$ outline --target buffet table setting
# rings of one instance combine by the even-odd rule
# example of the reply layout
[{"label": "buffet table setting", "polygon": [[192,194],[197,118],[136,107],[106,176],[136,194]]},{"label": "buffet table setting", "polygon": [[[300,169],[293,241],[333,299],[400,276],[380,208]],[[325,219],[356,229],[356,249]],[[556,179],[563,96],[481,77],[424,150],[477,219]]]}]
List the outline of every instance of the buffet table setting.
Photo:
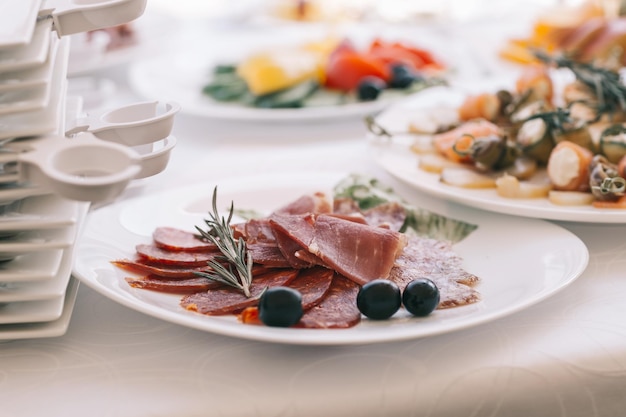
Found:
[{"label": "buffet table setting", "polygon": [[[439,15],[407,24],[392,14],[373,21],[333,21],[331,30],[361,42],[373,35],[382,39],[411,39],[429,49],[447,66],[446,85],[434,84],[402,97],[384,96],[381,100],[304,108],[253,108],[208,101],[204,91],[212,66],[238,62],[256,43],[274,45],[285,38],[294,43],[312,42],[328,32],[328,22],[278,22],[260,14],[257,2],[241,2],[256,12],[244,15],[234,4],[227,17],[175,15],[166,2],[154,2],[132,25],[136,37],[126,48],[94,51],[82,33],[73,34],[67,74],[67,105],[81,115],[66,124],[77,132],[89,117],[138,103],[167,103],[157,114],[176,115],[172,128],[158,139],[167,152],[167,167],[135,177],[114,197],[77,203],[71,268],[55,318],[37,320],[37,307],[32,307],[30,323],[12,319],[29,306],[10,302],[23,283],[13,288],[8,274],[19,268],[0,269],[0,417],[51,415],[140,416],[492,416],[600,417],[621,415],[626,405],[623,390],[626,379],[626,280],[625,209],[599,208],[592,205],[566,207],[541,199],[504,199],[492,189],[452,188],[438,175],[418,169],[414,137],[403,130],[430,106],[455,102],[449,91],[465,93],[512,86],[524,66],[497,58],[506,39],[527,36],[538,12],[528,6],[455,17],[453,24]],[[210,217],[212,198],[217,196],[220,212],[232,202],[242,220],[246,211],[268,214],[304,195],[322,192],[330,196],[346,181],[369,181],[377,196],[397,196],[419,216],[434,220],[433,232],[453,241],[452,249],[461,256],[463,269],[481,278],[474,288],[480,299],[458,307],[438,309],[423,317],[413,317],[403,309],[385,321],[359,316],[359,324],[345,328],[282,328],[244,320],[242,316],[210,316],[181,307],[181,295],[132,287],[127,277],[137,274],[112,263],[133,257],[141,244],[149,246],[158,228],[193,231]],[[163,155],[150,141],[149,155]],[[133,146],[141,152],[148,145]]]}]

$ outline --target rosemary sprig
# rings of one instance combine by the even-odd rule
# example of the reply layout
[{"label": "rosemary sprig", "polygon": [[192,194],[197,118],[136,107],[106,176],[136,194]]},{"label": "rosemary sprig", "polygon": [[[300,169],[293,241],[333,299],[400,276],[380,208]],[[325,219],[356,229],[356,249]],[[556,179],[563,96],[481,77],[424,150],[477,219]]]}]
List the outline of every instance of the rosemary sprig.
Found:
[{"label": "rosemary sprig", "polygon": [[234,207],[232,201],[229,213],[228,218],[220,217],[217,207],[217,187],[214,188],[212,200],[212,212],[208,213],[210,218],[204,220],[209,230],[204,230],[196,225],[196,228],[202,237],[214,243],[223,255],[219,257],[227,262],[226,266],[216,260],[212,260],[208,261],[208,265],[213,269],[214,273],[206,272],[196,272],[197,275],[240,289],[246,297],[251,297],[250,288],[252,281],[252,256],[247,250],[245,242],[242,238],[235,240],[230,224],[234,211]]}]

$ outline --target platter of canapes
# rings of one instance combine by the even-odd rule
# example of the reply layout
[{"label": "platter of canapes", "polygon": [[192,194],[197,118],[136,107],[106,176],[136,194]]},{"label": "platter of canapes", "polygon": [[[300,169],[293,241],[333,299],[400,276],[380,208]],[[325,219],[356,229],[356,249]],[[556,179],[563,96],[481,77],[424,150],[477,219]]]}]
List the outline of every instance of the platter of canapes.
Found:
[{"label": "platter of canapes", "polygon": [[376,117],[367,120],[374,156],[378,164],[391,174],[418,189],[451,201],[494,212],[555,220],[600,223],[621,223],[626,221],[626,171],[626,106],[626,89],[618,72],[610,68],[578,63],[565,58],[542,56],[545,62],[523,68],[517,79],[513,79],[508,87],[469,93],[457,87],[435,87],[408,101],[392,106]]}]

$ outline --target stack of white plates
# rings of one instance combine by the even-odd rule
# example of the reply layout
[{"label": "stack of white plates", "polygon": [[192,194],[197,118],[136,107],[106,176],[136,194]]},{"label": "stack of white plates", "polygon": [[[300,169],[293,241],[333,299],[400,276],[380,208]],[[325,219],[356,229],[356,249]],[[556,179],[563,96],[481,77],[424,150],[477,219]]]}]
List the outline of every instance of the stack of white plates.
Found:
[{"label": "stack of white plates", "polygon": [[[35,184],[16,183],[11,167],[4,166],[0,175],[0,340],[57,336],[66,332],[78,285],[70,278],[74,245],[89,204],[63,198]],[[64,131],[66,104],[66,76],[70,40],[53,36],[51,19],[37,19],[41,1],[3,0],[0,24],[7,31],[0,31],[0,139],[59,133]]]},{"label": "stack of white plates", "polygon": [[[78,284],[71,276],[74,248],[90,203],[67,199],[55,193],[45,186],[24,181],[20,174],[20,165],[16,156],[16,162],[0,162],[0,340],[60,336],[67,330],[76,295]],[[67,72],[69,56],[69,37],[60,36],[59,27],[52,27],[60,22],[43,13],[44,0],[2,0],[0,6],[0,141],[17,139],[27,145],[44,136],[65,136],[66,127],[80,114],[80,99],[67,98]],[[0,142],[0,154],[12,152]]]}]

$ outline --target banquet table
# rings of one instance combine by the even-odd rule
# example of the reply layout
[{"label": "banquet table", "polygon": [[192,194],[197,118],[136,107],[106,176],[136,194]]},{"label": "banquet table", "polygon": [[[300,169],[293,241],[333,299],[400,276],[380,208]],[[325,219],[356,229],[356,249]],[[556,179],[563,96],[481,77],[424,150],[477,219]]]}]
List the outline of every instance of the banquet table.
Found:
[{"label": "banquet table", "polygon": [[[626,408],[626,244],[621,234],[626,232],[626,225],[550,221],[580,237],[589,250],[589,265],[579,278],[553,296],[519,312],[489,322],[442,334],[400,341],[324,346],[273,343],[219,335],[165,321],[121,305],[81,283],[67,333],[60,337],[14,340],[0,343],[0,417],[50,416],[281,416],[404,416],[609,417],[623,415]],[[132,183],[118,200],[125,201],[182,186],[272,174],[343,172],[359,172],[379,178],[437,211],[457,205],[409,188],[373,163],[362,119],[340,120],[322,124],[311,121],[292,123],[237,123],[211,120],[183,113],[177,117],[174,133],[179,142],[164,173]],[[105,75],[117,81],[117,102],[137,98],[126,82],[124,68],[108,69]]]}]

